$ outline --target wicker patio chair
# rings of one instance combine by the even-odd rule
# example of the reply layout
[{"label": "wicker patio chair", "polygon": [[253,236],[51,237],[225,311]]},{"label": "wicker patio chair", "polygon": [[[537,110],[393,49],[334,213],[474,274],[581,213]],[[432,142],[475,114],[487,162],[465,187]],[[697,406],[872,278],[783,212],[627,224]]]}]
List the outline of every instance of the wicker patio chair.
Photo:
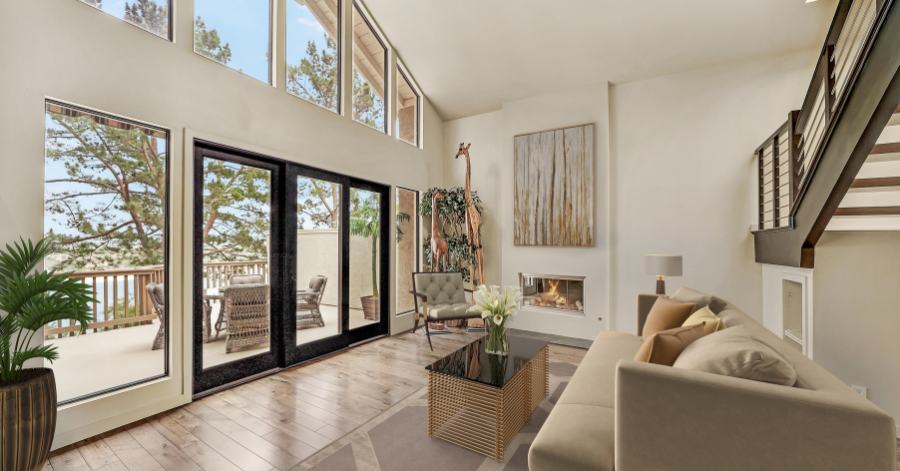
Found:
[{"label": "wicker patio chair", "polygon": [[[259,284],[264,283],[264,277],[260,274],[238,274],[229,276],[229,286],[245,284]],[[220,332],[225,329],[226,319],[224,305],[219,307],[218,314],[218,318],[214,324],[215,334],[214,340],[217,339]]]},{"label": "wicker patio chair", "polygon": [[263,283],[231,284],[222,290],[223,296],[226,337],[226,353],[268,345],[270,337],[270,324],[269,320],[270,312],[270,285]]},{"label": "wicker patio chair", "polygon": [[308,290],[297,290],[297,329],[312,326],[324,327],[325,325],[320,309],[320,304],[323,297],[328,278],[322,275],[316,275],[310,281]]},{"label": "wicker patio chair", "polygon": [[165,308],[165,298],[164,285],[161,283],[151,283],[146,285],[146,289],[160,322],[160,327],[154,340],[152,346],[152,350],[163,349],[165,346],[165,325],[166,321]]}]

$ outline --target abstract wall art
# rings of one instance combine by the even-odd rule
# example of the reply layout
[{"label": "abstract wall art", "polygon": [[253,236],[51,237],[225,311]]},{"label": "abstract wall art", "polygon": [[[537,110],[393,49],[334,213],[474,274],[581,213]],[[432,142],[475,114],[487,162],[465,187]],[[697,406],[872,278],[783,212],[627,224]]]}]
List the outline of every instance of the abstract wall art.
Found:
[{"label": "abstract wall art", "polygon": [[514,240],[516,246],[553,246],[590,247],[594,245],[593,221],[594,215],[594,124],[587,124],[533,133],[523,134],[514,136],[515,193],[514,200],[515,221]]}]

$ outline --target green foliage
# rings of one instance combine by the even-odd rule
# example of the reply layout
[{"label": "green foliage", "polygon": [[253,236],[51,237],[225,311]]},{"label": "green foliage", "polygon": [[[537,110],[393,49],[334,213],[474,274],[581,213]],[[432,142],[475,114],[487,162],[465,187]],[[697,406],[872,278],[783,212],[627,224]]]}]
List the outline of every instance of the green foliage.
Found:
[{"label": "green foliage", "polygon": [[[438,229],[448,244],[450,264],[446,267],[440,267],[446,271],[461,271],[465,281],[471,281],[469,269],[478,263],[474,253],[474,246],[470,245],[467,236],[465,207],[466,209],[465,189],[460,187],[452,188],[430,188],[423,196],[419,211],[420,215],[430,220],[432,215],[432,203],[434,191],[438,191],[444,199],[437,201],[437,213],[440,221]],[[425,260],[425,269],[431,271],[431,259],[430,234],[423,241]],[[481,214],[483,210],[481,201],[476,192],[472,191],[472,197],[476,210]]]},{"label": "green foliage", "polygon": [[368,82],[354,68],[353,73],[353,119],[361,123],[376,129],[383,130],[385,116],[384,105],[383,101],[379,98]]},{"label": "green foliage", "polygon": [[168,38],[169,19],[168,3],[166,2],[161,6],[151,0],[136,0],[133,4],[125,3],[125,20],[143,29],[162,37]]},{"label": "green foliage", "polygon": [[[351,194],[350,235],[371,238],[372,244],[372,275],[373,297],[379,298],[377,279],[377,256],[378,250],[377,241],[380,235],[380,208],[379,195],[373,194],[367,198],[359,198],[359,192],[351,190]],[[396,243],[400,242],[404,235],[399,226],[400,222],[406,222],[411,219],[410,215],[402,212],[397,212],[397,229]]]},{"label": "green foliage", "polygon": [[159,151],[158,139],[137,128],[125,130],[99,124],[88,116],[73,117],[48,113],[52,125],[47,127],[45,156],[48,162],[60,162],[65,170],[65,177],[47,180],[48,184],[61,183],[63,188],[72,188],[49,193],[45,201],[45,208],[49,216],[68,230],[65,235],[49,231],[47,237],[55,244],[55,252],[62,255],[59,267],[80,269],[90,266],[141,266],[163,263],[166,151]]},{"label": "green foliage", "polygon": [[204,259],[219,261],[254,260],[267,257],[267,247],[270,225],[270,201],[271,174],[267,170],[233,164],[210,158],[204,159],[203,236]]},{"label": "green foliage", "polygon": [[35,334],[43,331],[44,325],[70,318],[80,324],[82,334],[92,319],[89,304],[96,302],[88,286],[70,277],[71,273],[57,273],[53,271],[34,272],[37,263],[50,253],[51,245],[48,240],[44,239],[35,244],[23,240],[14,247],[6,246],[6,252],[0,251],[0,312],[6,313],[0,320],[0,381],[13,381],[19,379],[24,362],[32,358],[42,358],[52,362],[59,358],[55,345],[29,347]]},{"label": "green foliage", "polygon": [[312,228],[336,228],[339,220],[340,198],[340,184],[309,178],[298,178],[298,218],[301,228],[309,228],[303,223],[304,217],[312,223]]},{"label": "green foliage", "polygon": [[308,41],[306,56],[299,65],[287,64],[287,88],[288,92],[330,110],[337,111],[338,102],[337,75],[337,54],[335,41],[325,34],[326,46],[320,53],[314,41]]},{"label": "green foliage", "polygon": [[373,194],[370,198],[360,200],[351,208],[350,223],[350,234],[372,239],[372,284],[373,298],[379,298],[377,278],[377,240],[379,236],[379,199],[377,194]]},{"label": "green foliage", "polygon": [[232,54],[230,48],[229,43],[221,44],[221,40],[216,30],[217,29],[207,30],[206,25],[198,15],[194,23],[194,50],[201,55],[225,65],[231,60]]}]

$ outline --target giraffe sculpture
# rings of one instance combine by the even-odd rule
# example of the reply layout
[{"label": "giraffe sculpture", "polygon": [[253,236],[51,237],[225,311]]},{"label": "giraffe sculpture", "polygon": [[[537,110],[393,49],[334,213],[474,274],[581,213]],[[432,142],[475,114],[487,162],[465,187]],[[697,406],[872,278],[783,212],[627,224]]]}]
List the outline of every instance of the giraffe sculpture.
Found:
[{"label": "giraffe sculpture", "polygon": [[431,272],[440,272],[440,262],[443,257],[445,267],[449,266],[449,248],[448,244],[439,233],[438,220],[437,201],[445,199],[438,191],[434,191],[432,199],[432,225],[430,246],[431,250]]},{"label": "giraffe sculpture", "polygon": [[461,142],[458,152],[454,158],[458,158],[461,154],[465,156],[466,163],[465,192],[467,236],[470,246],[470,256],[474,246],[477,264],[470,267],[471,279],[473,288],[485,283],[484,282],[483,261],[483,254],[480,236],[482,222],[471,193],[470,177],[471,173],[470,158],[468,150],[472,144],[466,145]]}]

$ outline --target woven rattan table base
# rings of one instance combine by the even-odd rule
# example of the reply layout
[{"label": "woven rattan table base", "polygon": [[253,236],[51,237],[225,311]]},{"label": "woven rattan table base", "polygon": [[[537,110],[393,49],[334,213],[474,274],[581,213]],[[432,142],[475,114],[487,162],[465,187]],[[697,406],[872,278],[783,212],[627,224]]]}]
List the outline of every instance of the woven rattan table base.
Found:
[{"label": "woven rattan table base", "polygon": [[428,435],[442,439],[486,456],[495,458],[498,462],[503,461],[504,450],[522,427],[530,421],[532,413],[542,398],[549,395],[549,345],[539,353],[515,374],[512,379],[500,388],[459,377],[429,371],[428,392]]}]

